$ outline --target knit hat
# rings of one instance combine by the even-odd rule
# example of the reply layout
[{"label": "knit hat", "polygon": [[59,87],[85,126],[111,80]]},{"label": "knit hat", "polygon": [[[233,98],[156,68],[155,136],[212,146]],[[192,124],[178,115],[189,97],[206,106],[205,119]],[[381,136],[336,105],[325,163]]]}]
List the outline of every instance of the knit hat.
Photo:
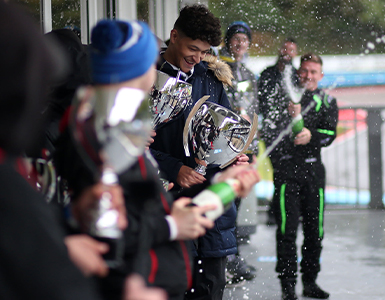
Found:
[{"label": "knit hat", "polygon": [[225,43],[227,47],[230,40],[235,34],[240,33],[246,34],[250,42],[251,42],[251,30],[250,28],[245,22],[241,21],[238,21],[231,23],[228,27],[225,37]]},{"label": "knit hat", "polygon": [[105,84],[118,83],[133,79],[145,74],[150,67],[155,63],[158,55],[158,49],[156,39],[149,27],[144,22],[132,21],[102,20],[93,28],[91,36],[91,64],[93,81],[97,84]]}]

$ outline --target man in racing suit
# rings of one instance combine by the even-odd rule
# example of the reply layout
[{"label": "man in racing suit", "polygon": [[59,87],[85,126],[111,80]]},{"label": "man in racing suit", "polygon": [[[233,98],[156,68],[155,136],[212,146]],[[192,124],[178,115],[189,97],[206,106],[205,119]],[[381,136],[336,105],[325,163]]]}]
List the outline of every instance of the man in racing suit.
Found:
[{"label": "man in racing suit", "polygon": [[290,128],[293,118],[298,118],[302,110],[303,122],[303,128],[298,134],[287,135],[283,137],[270,155],[274,170],[274,180],[275,190],[273,202],[277,226],[276,238],[277,242],[277,261],[276,270],[282,286],[282,299],[298,299],[295,293],[295,288],[297,273],[297,257],[296,238],[300,215],[303,219],[303,226],[304,242],[302,246],[301,274],[304,287],[303,296],[326,300],[330,295],[321,289],[315,282],[320,269],[320,257],[324,232],[323,226],[324,204],[325,170],[321,160],[321,148],[330,145],[336,136],[336,127],[338,119],[338,110],[336,99],[328,95],[318,87],[318,82],[323,78],[321,57],[309,52],[301,57],[301,65],[298,73],[301,86],[306,89],[299,104],[289,103],[288,97],[278,108],[274,107],[267,113],[262,131],[267,147],[271,145],[280,133],[287,128]]}]

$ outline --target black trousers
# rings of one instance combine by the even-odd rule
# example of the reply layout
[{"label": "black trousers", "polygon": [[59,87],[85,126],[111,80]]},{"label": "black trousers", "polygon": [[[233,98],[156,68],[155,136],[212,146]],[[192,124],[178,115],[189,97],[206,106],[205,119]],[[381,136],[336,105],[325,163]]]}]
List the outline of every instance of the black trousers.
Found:
[{"label": "black trousers", "polygon": [[185,300],[222,300],[223,296],[224,289],[226,284],[225,272],[226,262],[226,257],[210,258],[201,258],[197,257],[194,259],[193,282],[193,286],[191,290],[186,292],[185,296]]},{"label": "black trousers", "polygon": [[[277,257],[276,271],[280,279],[288,279],[297,277],[298,262],[296,241],[299,224],[299,219],[302,215],[304,240],[302,247],[302,259],[300,263],[301,271],[304,280],[315,280],[320,269],[320,257],[322,248],[324,207],[325,169],[321,163],[309,163],[301,166],[295,165],[290,166],[294,169],[289,171],[282,166],[281,170],[275,171],[275,191],[273,201],[275,216],[277,223],[276,239]],[[286,167],[290,167],[289,163]]]}]

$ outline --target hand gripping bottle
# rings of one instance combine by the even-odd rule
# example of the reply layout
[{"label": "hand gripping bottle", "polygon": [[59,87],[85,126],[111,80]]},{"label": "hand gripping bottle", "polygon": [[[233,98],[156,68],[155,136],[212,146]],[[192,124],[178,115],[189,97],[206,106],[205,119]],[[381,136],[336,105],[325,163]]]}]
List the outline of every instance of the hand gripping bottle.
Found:
[{"label": "hand gripping bottle", "polygon": [[240,189],[240,182],[236,179],[227,179],[226,181],[218,183],[211,185],[192,199],[192,203],[198,206],[201,206],[209,204],[214,204],[218,207],[214,210],[210,210],[205,213],[206,217],[214,221],[222,215],[226,210],[230,208]]}]

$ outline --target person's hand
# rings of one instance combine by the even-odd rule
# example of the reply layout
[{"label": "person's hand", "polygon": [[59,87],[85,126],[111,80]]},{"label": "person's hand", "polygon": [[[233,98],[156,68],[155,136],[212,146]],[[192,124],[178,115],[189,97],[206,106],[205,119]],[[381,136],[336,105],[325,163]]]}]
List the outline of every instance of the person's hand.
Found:
[{"label": "person's hand", "polygon": [[250,193],[252,189],[255,185],[257,183],[260,181],[260,176],[258,171],[253,167],[248,167],[250,168],[246,168],[243,172],[238,173],[235,177],[236,180],[237,178],[240,182],[240,189],[238,192],[238,196],[241,197],[245,197]]},{"label": "person's hand", "polygon": [[224,171],[217,177],[216,182],[222,182],[228,179],[235,179],[239,180],[239,189],[236,196],[243,197],[247,196],[250,192],[254,185],[260,181],[260,177],[259,173],[255,167],[255,163],[249,165],[234,166],[233,168],[228,168]]},{"label": "person's hand", "polygon": [[250,123],[252,123],[252,122],[249,116],[245,113],[243,114],[239,115]]},{"label": "person's hand", "polygon": [[301,104],[296,104],[290,101],[288,107],[288,111],[291,117],[294,118],[300,114],[301,112]]},{"label": "person's hand", "polygon": [[167,187],[167,191],[169,191],[174,187],[174,183],[173,182],[169,182]]},{"label": "person's hand", "polygon": [[297,134],[294,140],[294,144],[297,145],[305,145],[309,143],[311,139],[311,134],[310,130],[305,127],[304,127],[301,132]]},{"label": "person's hand", "polygon": [[98,183],[83,190],[79,197],[74,200],[71,204],[71,211],[74,218],[78,223],[80,225],[80,229],[84,232],[88,232],[89,227],[92,217],[90,213],[93,210],[104,193],[108,193],[108,197],[110,197],[112,205],[112,209],[118,210],[118,227],[123,230],[127,227],[128,223],[126,215],[126,210],[124,200],[123,191],[120,185],[106,185],[102,183]]},{"label": "person's hand", "polygon": [[191,202],[190,198],[181,197],[173,203],[170,216],[171,215],[175,221],[178,229],[177,240],[190,240],[198,238],[206,233],[206,228],[211,228],[215,225],[213,221],[203,216],[204,213],[210,210],[216,209],[216,205],[192,206],[188,206]]},{"label": "person's hand", "polygon": [[185,165],[180,168],[177,178],[177,183],[183,188],[188,188],[194,185],[202,183],[206,180],[204,176],[198,173],[193,169]]},{"label": "person's hand", "polygon": [[245,154],[242,153],[241,155],[237,156],[237,158],[235,162],[234,161],[233,166],[244,165],[249,165],[249,157]]},{"label": "person's hand", "polygon": [[156,136],[156,134],[155,130],[152,130],[150,134],[150,136],[146,144],[146,145],[145,149],[148,150],[149,150],[149,146],[154,142],[154,138],[152,138]]},{"label": "person's hand", "polygon": [[144,280],[140,275],[136,274],[132,274],[126,278],[125,283],[123,299],[121,300],[167,300],[168,298],[166,291],[160,288],[156,287],[147,287]]},{"label": "person's hand", "polygon": [[101,277],[105,277],[108,273],[108,267],[103,258],[102,255],[108,252],[109,248],[107,244],[98,241],[84,234],[79,234],[77,235],[71,235],[66,237],[64,241],[67,247],[70,259],[80,270],[84,276],[90,276],[95,275]]}]

